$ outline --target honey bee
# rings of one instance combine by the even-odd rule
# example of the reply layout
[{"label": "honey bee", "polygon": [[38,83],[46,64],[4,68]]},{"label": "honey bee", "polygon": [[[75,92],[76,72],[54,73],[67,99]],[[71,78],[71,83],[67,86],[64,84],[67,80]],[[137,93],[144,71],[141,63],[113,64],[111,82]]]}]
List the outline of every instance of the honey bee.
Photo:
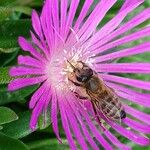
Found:
[{"label": "honey bee", "polygon": [[69,76],[68,78],[70,82],[71,82],[76,86],[78,87],[78,90],[74,92],[77,97],[81,99],[88,99],[91,101],[94,111],[97,117],[99,110],[107,119],[111,119],[113,121],[122,121],[120,120],[126,118],[126,113],[123,108],[120,99],[115,92],[115,91],[107,86],[102,79],[99,78],[96,72],[89,67],[84,63],[82,61],[78,61],[76,65],[74,67],[68,60],[68,62],[71,66],[73,70],[73,71]]}]

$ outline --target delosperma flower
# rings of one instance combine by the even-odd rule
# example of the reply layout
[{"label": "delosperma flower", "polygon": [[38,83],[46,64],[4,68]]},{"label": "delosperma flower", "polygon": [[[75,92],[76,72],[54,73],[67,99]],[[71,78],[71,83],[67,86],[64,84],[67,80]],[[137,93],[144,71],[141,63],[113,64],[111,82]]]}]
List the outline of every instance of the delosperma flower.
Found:
[{"label": "delosperma flower", "polygon": [[[34,131],[37,124],[37,120],[41,113],[50,110],[50,116],[53,129],[60,143],[62,138],[59,136],[58,121],[58,114],[60,113],[62,125],[67,139],[71,149],[76,150],[79,144],[80,148],[84,150],[93,149],[98,150],[102,147],[107,150],[118,149],[125,150],[131,148],[119,141],[116,132],[133,142],[142,146],[148,145],[150,141],[146,135],[150,133],[150,115],[133,107],[139,105],[147,108],[150,107],[149,94],[145,94],[135,90],[136,89],[150,90],[150,82],[120,76],[119,73],[124,74],[128,73],[135,74],[150,74],[150,63],[136,62],[117,63],[117,59],[150,51],[150,43],[149,41],[130,47],[124,48],[118,47],[127,44],[144,37],[150,36],[150,26],[129,32],[132,29],[150,18],[150,8],[143,10],[128,21],[123,22],[124,18],[137,7],[145,1],[143,0],[126,0],[116,15],[102,27],[97,30],[97,27],[111,7],[118,1],[116,0],[102,0],[97,3],[92,12],[91,9],[94,0],[85,0],[82,8],[79,14],[76,14],[80,0],[46,0],[40,16],[33,9],[32,16],[32,24],[34,31],[31,31],[31,41],[28,41],[22,37],[19,37],[19,44],[23,50],[28,52],[32,55],[25,56],[19,55],[18,60],[19,66],[10,69],[10,75],[16,77],[9,85],[8,90],[13,91],[28,86],[36,84],[40,84],[39,88],[32,96],[28,107],[33,110],[30,123],[30,128]],[[90,68],[97,77],[111,92],[112,95],[114,92],[121,102],[122,107],[117,104],[113,104],[103,99],[98,99],[99,104],[102,100],[105,104],[105,107],[114,106],[115,109],[111,108],[93,107],[92,98],[90,94],[85,90],[78,90],[83,88],[80,83],[90,82],[92,75],[88,75]],[[120,115],[119,121],[113,120],[113,110]],[[97,88],[97,83],[92,82],[91,89]],[[104,99],[108,100],[107,93]],[[111,111],[103,113],[106,109]],[[90,97],[83,97],[84,94]],[[113,99],[113,94],[110,98]],[[107,115],[108,112],[112,114]],[[86,69],[83,71],[84,66]],[[121,114],[121,108],[123,112]]]}]

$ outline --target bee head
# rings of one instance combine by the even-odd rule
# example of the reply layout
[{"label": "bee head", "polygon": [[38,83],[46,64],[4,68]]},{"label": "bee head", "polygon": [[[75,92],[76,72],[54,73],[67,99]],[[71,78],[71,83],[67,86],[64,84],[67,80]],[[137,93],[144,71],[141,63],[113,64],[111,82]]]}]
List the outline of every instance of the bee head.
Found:
[{"label": "bee head", "polygon": [[80,66],[81,67],[77,66],[77,67],[74,66],[67,60],[70,65],[72,68],[75,75],[76,79],[78,82],[82,82],[82,83],[87,81],[91,78],[93,74],[93,70],[86,65],[86,64],[81,61],[80,61],[77,63],[82,65],[82,67]]},{"label": "bee head", "polygon": [[85,82],[89,80],[92,76],[93,74],[93,70],[91,68],[87,67],[83,67],[82,69],[77,69],[79,68],[74,69],[74,72],[76,76],[77,81],[80,82]]}]

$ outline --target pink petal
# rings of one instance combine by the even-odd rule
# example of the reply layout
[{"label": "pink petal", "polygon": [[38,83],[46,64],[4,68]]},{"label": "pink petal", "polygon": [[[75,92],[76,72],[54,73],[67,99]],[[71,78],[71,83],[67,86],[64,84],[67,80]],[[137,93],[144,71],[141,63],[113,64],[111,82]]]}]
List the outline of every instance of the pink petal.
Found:
[{"label": "pink petal", "polygon": [[12,67],[9,72],[9,74],[13,77],[17,76],[30,75],[43,75],[43,70],[42,69],[32,68],[23,67],[19,66],[20,67]]},{"label": "pink petal", "polygon": [[54,34],[52,22],[52,18],[51,5],[51,1],[47,0],[45,3],[45,4],[40,17],[42,29],[43,29],[44,36],[48,45],[49,51],[50,52],[52,53],[54,46],[55,43],[54,38]]},{"label": "pink petal", "polygon": [[[95,45],[97,47],[99,47],[95,52],[95,53],[99,53],[100,52],[100,46],[104,45],[105,44],[118,36],[121,35],[131,29],[140,24],[146,20],[150,18],[150,10],[149,8],[144,10],[136,16],[134,17],[129,21],[117,29],[113,32],[109,34],[100,40],[98,37],[98,39],[99,41],[94,44],[97,44],[97,46]],[[91,50],[96,48],[94,48],[94,47],[90,47]],[[86,42],[85,44],[87,44]],[[95,39],[96,41],[96,38]]]},{"label": "pink petal", "polygon": [[97,146],[92,137],[88,131],[87,127],[86,127],[84,122],[83,119],[82,117],[81,119],[81,115],[77,112],[79,111],[74,110],[76,117],[77,117],[83,132],[84,136],[84,138],[85,136],[87,140],[90,145],[91,145],[92,149],[97,150],[99,150],[98,146]]},{"label": "pink petal", "polygon": [[68,35],[68,33],[70,29],[70,28],[72,25],[73,20],[78,6],[80,0],[71,0],[71,2],[68,14],[66,22],[65,31],[65,35]]},{"label": "pink petal", "polygon": [[83,20],[86,16],[88,11],[94,0],[85,0],[84,4],[80,13],[77,19],[75,24],[74,29],[75,30],[79,29],[80,26]]},{"label": "pink petal", "polygon": [[57,98],[56,93],[53,93],[52,99],[51,114],[51,119],[53,130],[57,137],[57,138],[60,142],[61,144],[61,139],[59,134],[58,123],[57,112],[58,114],[58,110],[57,106],[58,108],[57,104],[58,106],[58,102]]},{"label": "pink petal", "polygon": [[74,111],[71,110],[69,105],[67,103],[66,106],[66,115],[67,117],[74,134],[75,135],[78,142],[83,150],[88,150],[87,143],[86,145],[85,139],[81,133],[81,131],[78,125],[77,120],[73,114],[74,114]]},{"label": "pink petal", "polygon": [[46,90],[44,94],[43,92],[43,96],[42,94],[40,98],[39,96],[39,100],[36,105],[32,112],[30,123],[30,127],[33,131],[35,129],[38,119],[39,115],[41,114],[43,109],[44,109],[45,102],[48,100],[49,100],[50,97],[48,96],[49,94],[49,90]]},{"label": "pink petal", "polygon": [[39,68],[43,69],[43,66],[44,64],[38,60],[30,56],[25,56],[19,55],[18,58],[18,64],[27,66]]},{"label": "pink petal", "polygon": [[119,149],[126,150],[131,150],[131,148],[129,146],[122,143],[116,138],[118,137],[115,137],[109,130],[105,130],[107,131],[104,131],[105,136],[111,141],[111,143],[118,147]]},{"label": "pink petal", "polygon": [[149,51],[150,51],[149,46],[150,48],[150,42],[147,42],[140,44],[131,48],[128,48],[115,52],[101,56],[97,56],[95,59],[95,60],[97,63],[105,61],[112,60],[118,58],[127,57],[125,56],[130,56],[143,53]]},{"label": "pink petal", "polygon": [[125,105],[124,106],[126,112],[127,112],[134,117],[147,124],[150,125],[150,115],[140,111],[129,106]]},{"label": "pink petal", "polygon": [[88,126],[89,126],[89,127],[91,131],[94,136],[99,142],[106,150],[113,150],[113,149],[109,143],[102,137],[100,133],[97,129],[96,126],[95,126],[90,118],[89,114],[87,112],[81,105],[76,102],[75,105],[76,103],[75,107],[79,108],[80,113],[81,117],[82,115],[84,119],[85,118],[86,121]]},{"label": "pink petal", "polygon": [[117,28],[120,23],[121,23],[128,13],[132,11],[134,9],[139,5],[142,3],[140,2],[136,3],[132,4],[134,5],[130,5],[121,11],[113,18],[103,27],[95,34],[92,38],[93,43],[97,43],[97,41],[98,41],[103,38],[103,37],[107,35]]},{"label": "pink petal", "polygon": [[25,39],[23,37],[19,37],[18,40],[19,44],[24,51],[28,51],[29,52],[35,57],[40,60],[43,60],[43,58],[39,53],[31,44],[32,43],[30,43]]},{"label": "pink petal", "polygon": [[60,95],[58,99],[59,99],[59,105],[61,117],[62,124],[67,138],[68,139],[68,143],[69,143],[71,149],[73,150],[77,150],[77,148],[72,137],[72,132],[71,134],[69,123],[65,112],[65,108],[64,104],[65,106],[64,101],[66,100],[63,100],[63,97],[62,99]]},{"label": "pink petal", "polygon": [[142,89],[149,90],[150,90],[150,82],[149,81],[145,81],[134,79],[127,78],[118,76],[105,74],[101,74],[100,77],[101,79],[101,77],[105,80],[107,81],[119,83],[124,84],[130,86],[131,86]]},{"label": "pink petal", "polygon": [[55,28],[58,33],[59,31],[59,13],[58,15],[59,11],[58,8],[59,10],[58,6],[59,8],[58,4],[58,0],[51,0],[51,8],[52,12],[53,22]]},{"label": "pink petal", "polygon": [[[79,29],[79,28],[82,24],[82,23],[88,12],[90,8],[90,7],[92,4],[94,0],[85,0],[84,4],[78,17],[77,18],[77,19],[73,28],[73,29],[75,32],[76,33]],[[70,45],[73,41],[76,42],[74,38],[76,36],[73,34],[71,34],[68,39],[66,43],[66,44]]]},{"label": "pink petal", "polygon": [[141,3],[145,2],[143,1],[145,0],[136,0],[130,1],[132,0],[126,0],[120,10],[121,12],[123,10],[130,5],[133,5],[138,2]]},{"label": "pink petal", "polygon": [[32,25],[37,35],[42,39],[43,39],[43,37],[41,25],[39,17],[36,11],[34,9],[32,12]]},{"label": "pink petal", "polygon": [[[45,94],[46,89],[49,89],[49,86],[46,80],[40,87],[32,96],[29,104],[29,108],[32,109],[33,109],[41,96]],[[50,91],[49,93],[51,93]]]},{"label": "pink petal", "polygon": [[150,100],[149,102],[150,96],[147,95],[147,96],[140,93],[134,91],[128,88],[122,87],[124,86],[119,86],[119,85],[107,82],[106,81],[106,85],[110,87],[115,90],[116,94],[120,97],[134,103],[141,105],[145,107],[150,107]]},{"label": "pink petal", "polygon": [[109,3],[107,0],[107,2],[103,0],[104,1],[101,1],[97,4],[95,8],[90,15],[83,25],[81,29],[79,31],[78,35],[80,39],[80,41],[84,40],[84,41],[89,38],[89,37],[95,30],[97,26],[103,18],[108,11],[114,4],[117,1],[115,0],[109,0]]},{"label": "pink petal", "polygon": [[129,118],[125,118],[123,121],[124,123],[133,129],[137,131],[145,134],[149,134],[150,132],[150,126],[149,125],[145,125],[141,123]]},{"label": "pink petal", "polygon": [[147,27],[131,34],[125,36],[114,41],[109,43],[102,46],[101,47],[101,43],[99,48],[99,44],[97,44],[93,45],[91,50],[93,51],[94,50],[101,52],[101,53],[107,50],[111,50],[110,49],[120,45],[125,44],[129,42],[134,41],[141,38],[148,36],[150,36],[150,27]]},{"label": "pink petal", "polygon": [[61,5],[60,8],[61,6],[60,12],[61,10],[60,15],[60,34],[63,38],[64,37],[64,33],[65,33],[64,27],[66,26],[67,14],[67,10],[68,0],[62,0],[60,1]]},{"label": "pink petal", "polygon": [[125,128],[118,124],[108,121],[107,121],[110,126],[111,124],[111,127],[123,136],[126,137],[132,141],[140,145],[144,145],[142,146],[150,144],[150,140],[146,137],[135,133],[132,131]]},{"label": "pink petal", "polygon": [[114,73],[134,73],[149,74],[150,72],[150,63],[117,63],[115,64],[102,64],[96,65],[99,67],[96,67],[96,71],[99,72],[103,72],[107,73],[105,72]]},{"label": "pink petal", "polygon": [[29,32],[31,33],[32,41],[39,47],[42,52],[44,52],[45,56],[46,57],[50,56],[49,55],[48,49],[47,49],[45,41],[44,43],[43,40],[39,41],[36,37],[33,32]]},{"label": "pink petal", "polygon": [[11,91],[17,90],[24,87],[36,84],[43,82],[45,80],[46,80],[47,77],[43,76],[39,76],[41,77],[26,78],[18,78],[10,82],[10,84],[8,86],[8,90]]}]

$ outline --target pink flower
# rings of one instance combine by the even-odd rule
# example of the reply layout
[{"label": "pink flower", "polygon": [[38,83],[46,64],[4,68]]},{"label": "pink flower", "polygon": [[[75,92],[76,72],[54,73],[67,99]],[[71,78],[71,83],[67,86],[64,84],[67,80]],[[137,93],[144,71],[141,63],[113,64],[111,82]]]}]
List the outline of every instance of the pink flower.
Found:
[{"label": "pink flower", "polygon": [[[150,63],[134,62],[136,63],[118,63],[113,61],[115,59],[138,54],[150,51],[150,42],[145,42],[130,48],[120,49],[114,52],[112,49],[150,35],[150,27],[145,27],[139,30],[129,34],[123,34],[150,18],[150,7],[144,10],[125,23],[121,24],[124,18],[145,0],[126,0],[123,5],[114,18],[111,19],[108,23],[98,30],[96,28],[109,10],[116,2],[118,0],[102,0],[97,3],[93,11],[89,13],[89,10],[94,0],[86,0],[77,19],[75,16],[80,0],[70,0],[70,4],[68,0],[61,0],[60,3],[56,0],[46,0],[40,17],[34,10],[32,14],[32,24],[34,32],[31,31],[32,43],[21,37],[19,37],[19,44],[23,50],[29,52],[32,56],[18,56],[18,62],[19,66],[10,69],[10,76],[20,76],[11,82],[7,88],[12,91],[28,86],[36,84],[41,84],[38,90],[32,95],[29,106],[33,110],[30,123],[30,127],[34,130],[36,126],[39,115],[46,110],[51,108],[51,120],[53,129],[59,141],[61,141],[59,134],[57,115],[60,112],[62,124],[71,149],[76,150],[77,148],[74,138],[75,137],[82,150],[87,150],[91,148],[95,150],[99,150],[99,144],[106,150],[111,150],[116,147],[123,150],[131,149],[130,147],[120,142],[118,138],[109,129],[113,130],[137,144],[142,145],[148,145],[150,141],[145,135],[150,133],[150,115],[140,111],[128,105],[128,102],[137,104],[146,107],[150,107],[150,95],[143,94],[127,87],[128,86],[146,90],[150,90],[150,82],[122,77],[115,73],[123,73],[150,74]],[[102,126],[98,124],[93,113],[93,108],[90,100],[82,100],[77,98],[73,92],[77,87],[69,81],[67,72],[71,71],[71,67],[67,60],[74,64],[78,61],[84,62],[99,74],[99,78],[103,79],[105,83],[108,87],[113,88],[122,101],[127,116],[119,123],[107,119],[99,113],[99,118],[103,118],[107,125],[103,127],[106,130],[102,131]],[[20,77],[26,75],[28,76],[25,78]],[[108,124],[110,127],[107,129]]]}]

